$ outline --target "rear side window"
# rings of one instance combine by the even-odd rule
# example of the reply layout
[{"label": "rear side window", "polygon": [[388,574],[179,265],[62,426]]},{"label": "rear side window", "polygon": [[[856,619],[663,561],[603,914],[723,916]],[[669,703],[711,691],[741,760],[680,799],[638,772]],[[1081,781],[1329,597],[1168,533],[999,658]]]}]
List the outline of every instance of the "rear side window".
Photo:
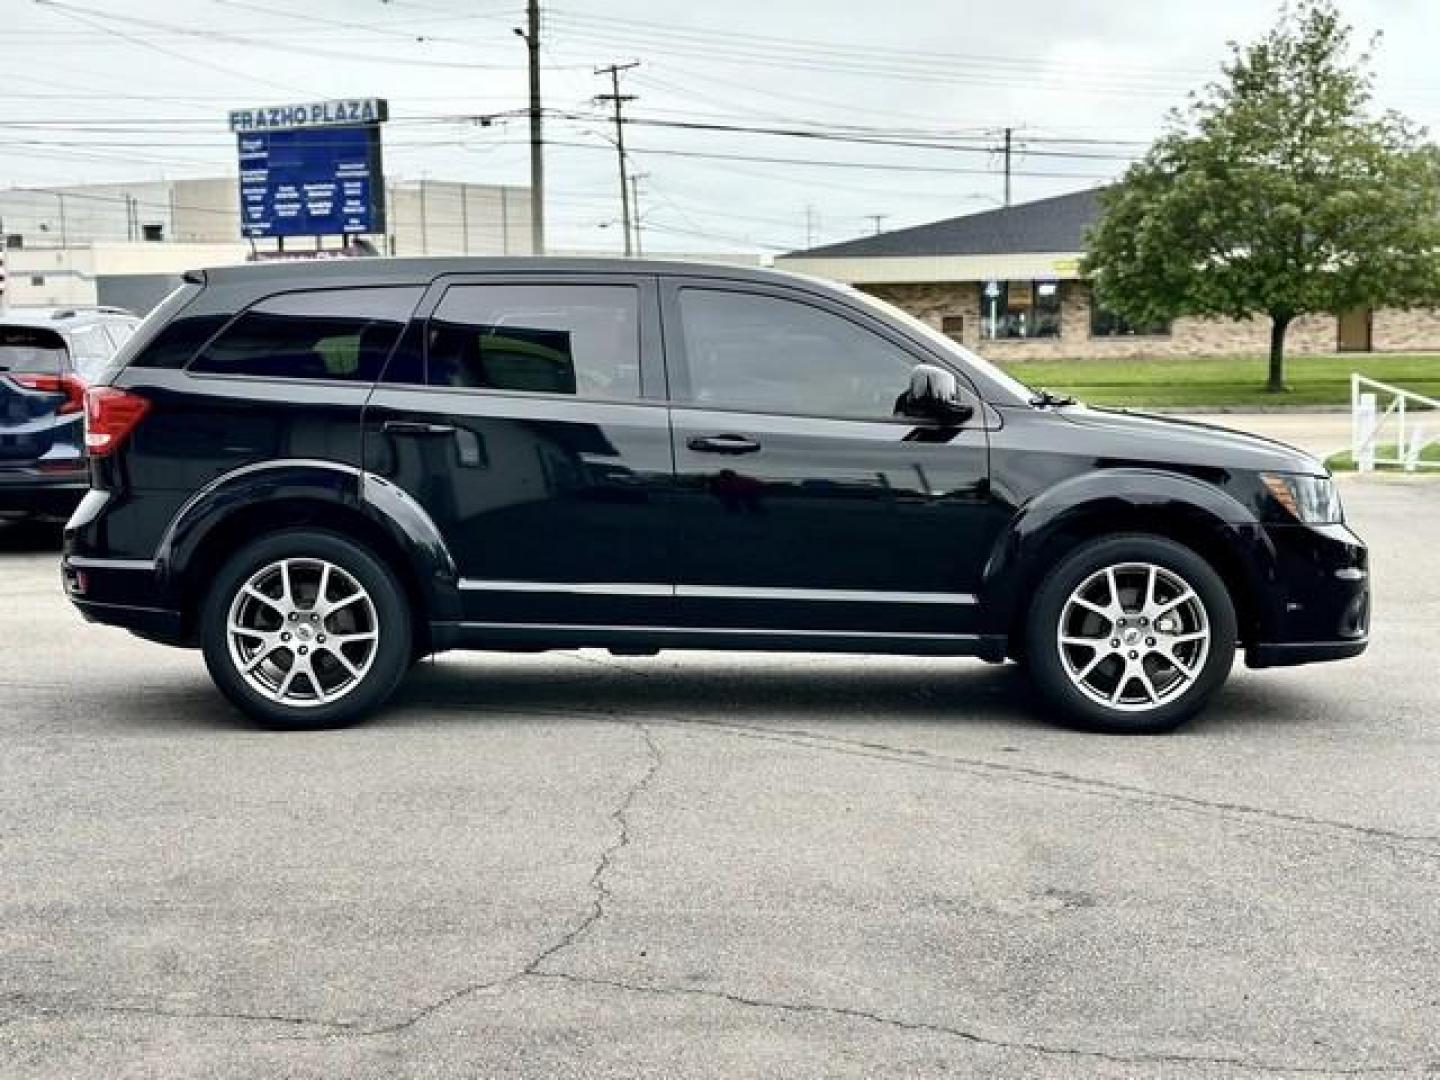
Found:
[{"label": "rear side window", "polygon": [[8,372],[59,375],[65,372],[66,345],[61,335],[56,331],[40,327],[0,326],[0,375]]},{"label": "rear side window", "polygon": [[288,293],[269,298],[249,308],[220,333],[189,366],[192,372],[263,377],[374,382],[423,291],[417,287],[377,287]]},{"label": "rear side window", "polygon": [[114,352],[113,344],[99,324],[74,328],[69,331],[69,345],[73,367],[76,374],[88,382],[94,382],[103,370]]},{"label": "rear side window", "polygon": [[104,325],[104,330],[117,351],[135,332],[136,324],[127,322],[110,322]]},{"label": "rear side window", "polygon": [[640,395],[639,291],[632,285],[460,285],[448,289],[431,320],[427,340],[427,383],[438,386],[544,393],[603,399],[634,399]]}]

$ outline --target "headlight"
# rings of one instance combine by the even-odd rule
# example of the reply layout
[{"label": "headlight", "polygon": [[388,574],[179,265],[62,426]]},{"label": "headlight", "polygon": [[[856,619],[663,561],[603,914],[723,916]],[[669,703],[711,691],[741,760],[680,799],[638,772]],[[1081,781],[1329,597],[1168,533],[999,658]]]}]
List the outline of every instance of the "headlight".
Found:
[{"label": "headlight", "polygon": [[1295,519],[1306,524],[1334,524],[1343,522],[1343,512],[1333,478],[1296,474],[1266,473],[1261,475],[1265,487],[1278,503]]}]

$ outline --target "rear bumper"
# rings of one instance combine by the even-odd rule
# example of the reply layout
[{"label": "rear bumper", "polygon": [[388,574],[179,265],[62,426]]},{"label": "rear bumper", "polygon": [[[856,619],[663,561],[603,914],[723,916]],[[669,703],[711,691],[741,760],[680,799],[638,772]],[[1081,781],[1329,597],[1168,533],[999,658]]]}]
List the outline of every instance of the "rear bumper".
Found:
[{"label": "rear bumper", "polygon": [[184,637],[181,616],[179,612],[160,609],[86,601],[72,597],[72,601],[86,621],[124,628],[145,639],[169,645],[181,646],[190,644]]},{"label": "rear bumper", "polygon": [[157,593],[154,564],[147,560],[100,559],[66,555],[61,559],[61,577],[67,596],[87,621],[121,627],[148,639],[175,645],[187,644],[182,616],[179,611],[153,606]]},{"label": "rear bumper", "polygon": [[67,517],[73,512],[89,489],[88,472],[84,469],[51,474],[31,469],[0,468],[0,512],[33,513]]}]

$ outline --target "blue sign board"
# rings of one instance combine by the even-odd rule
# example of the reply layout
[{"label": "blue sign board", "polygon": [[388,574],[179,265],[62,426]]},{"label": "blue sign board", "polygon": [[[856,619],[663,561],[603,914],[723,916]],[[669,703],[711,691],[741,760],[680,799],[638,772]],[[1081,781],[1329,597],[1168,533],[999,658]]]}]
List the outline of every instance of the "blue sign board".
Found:
[{"label": "blue sign board", "polygon": [[384,187],[379,124],[356,126],[328,126],[238,131],[241,232],[247,238],[373,234],[385,232]]}]

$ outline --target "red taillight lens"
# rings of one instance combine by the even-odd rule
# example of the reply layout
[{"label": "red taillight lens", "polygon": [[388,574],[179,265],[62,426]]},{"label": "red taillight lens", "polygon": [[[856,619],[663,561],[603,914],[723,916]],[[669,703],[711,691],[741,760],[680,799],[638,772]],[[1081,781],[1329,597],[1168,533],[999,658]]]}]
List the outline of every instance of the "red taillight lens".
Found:
[{"label": "red taillight lens", "polygon": [[20,373],[8,376],[12,381],[26,388],[48,393],[62,393],[66,395],[66,399],[57,410],[58,415],[73,414],[83,410],[86,385],[76,376]]},{"label": "red taillight lens", "polygon": [[85,395],[85,445],[91,456],[103,457],[115,451],[131,433],[149,409],[150,403],[138,395],[108,386],[89,387]]}]

